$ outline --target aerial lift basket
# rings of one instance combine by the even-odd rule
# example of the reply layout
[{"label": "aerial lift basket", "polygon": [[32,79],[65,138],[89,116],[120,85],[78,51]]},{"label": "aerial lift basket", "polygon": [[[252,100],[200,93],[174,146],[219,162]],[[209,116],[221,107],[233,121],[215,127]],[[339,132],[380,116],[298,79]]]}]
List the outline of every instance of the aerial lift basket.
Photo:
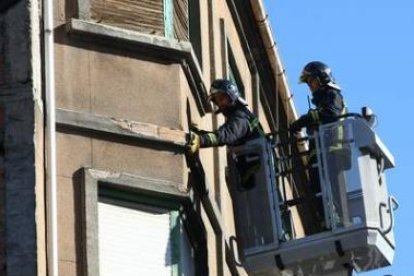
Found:
[{"label": "aerial lift basket", "polygon": [[[395,245],[393,229],[394,223],[394,210],[399,206],[395,198],[388,194],[384,170],[394,167],[394,159],[392,155],[365,119],[355,115],[336,122],[320,126],[309,139],[309,143],[313,145],[314,163],[306,165],[317,171],[319,189],[314,196],[315,200],[303,200],[295,197],[295,193],[286,194],[286,185],[294,190],[294,178],[291,174],[295,169],[295,164],[288,166],[281,166],[287,159],[272,141],[266,137],[255,139],[241,146],[231,148],[228,153],[229,176],[235,216],[238,247],[243,266],[252,275],[332,275],[345,269],[358,271],[366,271],[390,265],[393,260]],[[321,203],[319,207],[320,220],[314,223],[320,226],[319,230],[310,234],[301,222],[304,218],[298,210],[300,204],[301,210],[311,210],[318,197]]]}]

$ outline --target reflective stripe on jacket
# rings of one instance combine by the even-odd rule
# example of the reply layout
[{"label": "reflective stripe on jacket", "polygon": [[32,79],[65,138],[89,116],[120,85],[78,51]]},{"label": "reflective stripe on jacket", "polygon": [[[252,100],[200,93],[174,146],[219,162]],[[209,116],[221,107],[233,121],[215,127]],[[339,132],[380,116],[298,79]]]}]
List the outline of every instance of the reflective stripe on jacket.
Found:
[{"label": "reflective stripe on jacket", "polygon": [[[306,127],[308,135],[313,135],[313,132],[319,128],[319,125],[331,123],[337,121],[339,116],[346,114],[347,110],[341,93],[337,90],[328,87],[324,87],[314,93],[313,96],[312,103],[316,105],[316,109],[312,109],[306,114],[300,117],[296,122],[296,124],[302,127]],[[342,146],[344,138],[344,131],[343,126],[339,126],[330,138],[329,147],[329,151],[339,150]],[[313,141],[310,142],[310,158],[315,157],[315,146]],[[342,118],[338,120],[344,120]]]}]

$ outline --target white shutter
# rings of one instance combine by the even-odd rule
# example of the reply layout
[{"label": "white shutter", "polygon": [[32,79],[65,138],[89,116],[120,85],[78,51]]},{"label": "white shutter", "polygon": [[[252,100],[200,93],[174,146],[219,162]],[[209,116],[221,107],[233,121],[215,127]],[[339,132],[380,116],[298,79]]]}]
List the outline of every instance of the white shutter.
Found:
[{"label": "white shutter", "polygon": [[171,276],[172,272],[171,262],[170,223],[170,215],[168,211],[164,211],[160,213],[144,211],[132,208],[100,202],[98,203],[99,259],[100,276],[112,276],[116,275],[125,276],[146,276],[151,275],[164,276]]}]

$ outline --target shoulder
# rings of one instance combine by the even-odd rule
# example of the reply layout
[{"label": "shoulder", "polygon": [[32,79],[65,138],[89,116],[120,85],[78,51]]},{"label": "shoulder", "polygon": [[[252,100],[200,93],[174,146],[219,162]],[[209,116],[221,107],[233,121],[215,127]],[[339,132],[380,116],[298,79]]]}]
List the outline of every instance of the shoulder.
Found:
[{"label": "shoulder", "polygon": [[329,89],[325,91],[325,98],[333,100],[342,100],[343,98],[342,93],[341,95],[341,91],[334,89]]},{"label": "shoulder", "polygon": [[251,113],[246,107],[242,106],[243,107],[238,107],[233,109],[229,117],[233,118],[237,118],[248,119],[252,116]]},{"label": "shoulder", "polygon": [[340,97],[341,93],[341,90],[339,90],[332,88],[328,88],[326,91],[326,93],[333,95],[339,95]]}]

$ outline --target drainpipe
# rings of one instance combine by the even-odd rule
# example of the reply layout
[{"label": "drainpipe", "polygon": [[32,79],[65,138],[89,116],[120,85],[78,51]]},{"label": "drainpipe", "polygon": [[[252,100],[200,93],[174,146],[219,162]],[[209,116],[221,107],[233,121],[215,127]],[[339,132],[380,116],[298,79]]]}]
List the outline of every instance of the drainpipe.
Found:
[{"label": "drainpipe", "polygon": [[54,27],[53,16],[53,0],[44,0],[44,28],[45,50],[45,78],[46,100],[46,150],[47,154],[46,161],[46,171],[47,177],[46,198],[47,202],[46,206],[47,226],[47,256],[48,276],[58,276],[58,250],[57,217],[57,192],[56,169],[56,129],[55,100],[55,88],[54,43],[54,38],[53,31]]},{"label": "drainpipe", "polygon": [[281,97],[287,113],[288,123],[298,118],[298,115],[293,100],[293,96],[290,91],[287,81],[286,74],[279,56],[277,47],[271,31],[269,20],[262,2],[262,0],[250,0],[251,4],[257,24],[259,28],[261,37],[263,39],[267,54],[271,64],[278,88],[278,90],[282,93]]}]

